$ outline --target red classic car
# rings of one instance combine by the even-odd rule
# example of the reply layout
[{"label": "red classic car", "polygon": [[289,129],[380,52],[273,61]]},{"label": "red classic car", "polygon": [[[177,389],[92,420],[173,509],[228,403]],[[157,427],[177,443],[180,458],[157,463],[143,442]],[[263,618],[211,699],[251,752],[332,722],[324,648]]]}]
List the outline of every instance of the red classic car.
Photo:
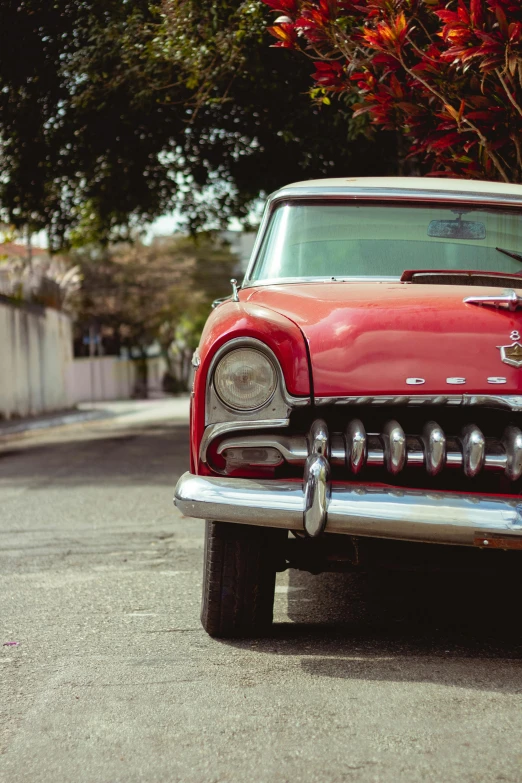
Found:
[{"label": "red classic car", "polygon": [[250,265],[240,288],[216,307],[207,322],[193,363],[196,367],[191,409],[191,468],[177,483],[174,503],[187,515],[207,520],[202,622],[209,634],[219,636],[263,634],[271,624],[276,571],[292,566],[313,572],[374,566],[393,558],[424,563],[451,552],[453,563],[507,556],[483,551],[522,548],[522,317],[522,186],[446,179],[332,179],[287,185],[269,198]]}]

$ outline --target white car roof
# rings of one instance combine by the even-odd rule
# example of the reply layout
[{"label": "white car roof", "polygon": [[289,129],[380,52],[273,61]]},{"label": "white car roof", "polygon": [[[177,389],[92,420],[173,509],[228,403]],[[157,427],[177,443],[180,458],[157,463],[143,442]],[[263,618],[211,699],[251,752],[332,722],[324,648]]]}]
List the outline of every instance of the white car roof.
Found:
[{"label": "white car roof", "polygon": [[348,191],[363,189],[452,192],[469,193],[480,193],[503,196],[510,195],[522,198],[522,185],[498,182],[440,177],[347,177],[345,178],[330,178],[311,180],[298,182],[287,185],[279,191],[288,189],[321,190],[329,191],[340,189]]}]

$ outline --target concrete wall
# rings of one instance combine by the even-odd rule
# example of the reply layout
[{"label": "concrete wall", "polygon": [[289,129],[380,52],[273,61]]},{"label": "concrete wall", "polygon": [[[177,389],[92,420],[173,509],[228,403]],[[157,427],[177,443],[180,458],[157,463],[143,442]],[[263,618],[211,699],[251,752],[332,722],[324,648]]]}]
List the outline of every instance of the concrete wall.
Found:
[{"label": "concrete wall", "polygon": [[71,407],[68,388],[68,373],[73,361],[72,352],[72,334],[70,317],[56,310],[28,305],[14,306],[7,301],[0,299],[0,417],[27,416]]},{"label": "concrete wall", "polygon": [[[111,356],[106,357],[80,358],[74,360],[68,371],[68,381],[69,397],[72,404],[81,402],[128,399],[132,397],[135,389],[136,375],[136,365],[134,361]],[[148,359],[148,383],[149,393],[160,392],[165,367],[162,358]]]},{"label": "concrete wall", "polygon": [[[14,306],[6,299],[0,298],[0,418],[25,417],[69,408],[80,402],[99,401],[132,398],[135,389],[136,366],[134,361],[111,356],[74,359],[72,353],[72,331],[70,317],[56,310],[29,305]],[[165,365],[161,358],[148,359],[149,393],[160,392]]]},{"label": "concrete wall", "polygon": [[127,360],[121,360],[115,357],[76,358],[69,369],[68,379],[69,395],[72,405],[80,402],[109,400],[130,398],[133,391],[136,375],[133,363]]}]

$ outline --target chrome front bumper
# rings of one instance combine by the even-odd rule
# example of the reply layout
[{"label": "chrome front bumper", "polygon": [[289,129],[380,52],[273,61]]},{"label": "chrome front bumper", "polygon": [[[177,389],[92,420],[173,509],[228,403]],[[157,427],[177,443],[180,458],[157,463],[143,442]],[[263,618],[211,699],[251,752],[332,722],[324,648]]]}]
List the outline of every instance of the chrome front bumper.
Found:
[{"label": "chrome front bumper", "polygon": [[[174,504],[187,516],[219,521],[304,531],[307,513],[311,512],[310,501],[324,517],[307,532],[312,535],[322,532],[444,544],[475,545],[493,548],[522,548],[522,500],[488,496],[371,487],[360,485],[327,485],[324,500],[325,507],[306,496],[302,483],[285,480],[261,480],[198,476],[186,472],[179,480],[175,490]],[[318,475],[319,486],[323,483]],[[315,523],[318,517],[313,513]]]}]

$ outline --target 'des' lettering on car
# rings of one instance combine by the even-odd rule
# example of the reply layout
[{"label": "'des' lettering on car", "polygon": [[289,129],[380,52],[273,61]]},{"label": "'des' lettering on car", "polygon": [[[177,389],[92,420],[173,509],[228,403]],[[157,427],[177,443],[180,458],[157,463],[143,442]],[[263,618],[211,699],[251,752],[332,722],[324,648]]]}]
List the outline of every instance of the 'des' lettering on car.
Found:
[{"label": "'des' lettering on car", "polygon": [[[496,385],[505,384],[507,383],[507,378],[500,376],[489,376],[486,380],[488,384]],[[423,385],[426,383],[426,379],[418,378],[406,378],[406,385]],[[461,385],[467,382],[465,378],[447,378],[446,383],[453,385]]]}]

